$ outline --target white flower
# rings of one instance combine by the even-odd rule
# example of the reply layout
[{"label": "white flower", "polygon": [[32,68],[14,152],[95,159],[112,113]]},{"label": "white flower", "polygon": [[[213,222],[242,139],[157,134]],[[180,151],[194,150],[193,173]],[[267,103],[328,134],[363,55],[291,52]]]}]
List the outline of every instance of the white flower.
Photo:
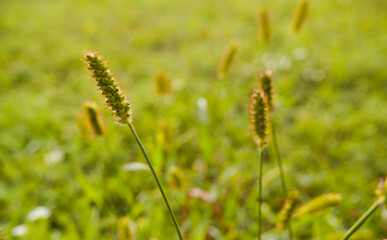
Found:
[{"label": "white flower", "polygon": [[21,236],[25,234],[28,230],[28,226],[27,226],[23,224],[21,225],[15,226],[12,230],[12,235],[15,236]]},{"label": "white flower", "polygon": [[44,160],[47,165],[55,164],[56,163],[60,162],[64,160],[64,153],[62,151],[56,150],[48,153],[44,156]]},{"label": "white flower", "polygon": [[28,214],[27,219],[30,221],[34,221],[38,219],[42,219],[49,218],[51,215],[51,210],[48,208],[43,206],[39,206],[34,209]]},{"label": "white flower", "polygon": [[202,97],[201,97],[197,100],[197,104],[199,109],[199,117],[202,122],[207,122],[207,110],[208,106],[206,98]]},{"label": "white flower", "polygon": [[145,170],[149,170],[149,168],[147,164],[136,162],[131,162],[133,163],[128,163],[122,166],[122,169],[125,171],[134,171]]}]

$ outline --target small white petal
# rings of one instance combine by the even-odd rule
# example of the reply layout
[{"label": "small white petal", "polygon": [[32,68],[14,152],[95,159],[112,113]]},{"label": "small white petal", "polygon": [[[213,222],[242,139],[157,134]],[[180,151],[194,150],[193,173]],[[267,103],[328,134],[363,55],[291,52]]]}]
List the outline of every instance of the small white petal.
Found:
[{"label": "small white petal", "polygon": [[44,157],[44,159],[45,163],[49,165],[54,164],[60,162],[64,160],[64,153],[61,151],[57,150],[47,153]]},{"label": "small white petal", "polygon": [[48,208],[43,206],[39,206],[34,209],[28,214],[27,219],[30,221],[34,221],[38,219],[45,219],[50,217],[51,215],[51,210]]},{"label": "small white petal", "polygon": [[145,170],[149,170],[149,168],[147,164],[136,162],[131,162],[133,163],[128,163],[122,166],[122,169],[125,171],[134,171]]},{"label": "small white petal", "polygon": [[12,235],[15,236],[21,236],[25,234],[28,230],[28,226],[27,226],[23,224],[21,225],[15,226],[12,230]]}]

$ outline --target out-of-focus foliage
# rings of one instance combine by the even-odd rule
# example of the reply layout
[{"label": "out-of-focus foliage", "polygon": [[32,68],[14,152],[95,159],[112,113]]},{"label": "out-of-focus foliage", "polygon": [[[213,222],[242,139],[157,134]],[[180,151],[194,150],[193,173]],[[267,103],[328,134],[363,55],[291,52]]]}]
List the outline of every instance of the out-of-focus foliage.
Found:
[{"label": "out-of-focus foliage", "polygon": [[[199,0],[195,1],[149,0],[77,1],[15,0],[0,2],[0,229],[8,239],[118,239],[126,223],[134,232],[135,239],[173,239],[173,225],[150,173],[140,164],[129,164],[145,162],[128,128],[117,127],[107,111],[103,112],[110,132],[104,137],[85,139],[77,127],[76,118],[82,111],[82,104],[89,99],[95,101],[102,107],[103,103],[81,61],[83,50],[99,50],[107,59],[116,77],[134,104],[134,124],[157,167],[187,239],[253,239],[256,235],[257,201],[257,150],[249,135],[248,111],[249,95],[256,86],[259,72],[267,68],[274,70],[276,94],[274,118],[289,188],[300,190],[302,204],[325,192],[337,192],[343,194],[343,202],[337,207],[305,218],[293,220],[293,232],[297,239],[338,239],[375,199],[374,189],[379,177],[387,174],[387,71],[386,4],[380,0],[361,1],[351,0],[310,1],[309,11],[301,30],[296,34],[291,31],[290,24],[297,1]],[[283,202],[272,146],[268,146],[264,159],[264,194],[263,199],[264,239],[276,239],[276,218]],[[387,236],[386,210],[378,210],[357,234],[358,239],[375,239]],[[239,48],[227,77],[216,79],[216,69],[225,47],[233,38],[239,42]],[[164,69],[172,78],[170,95],[161,97],[154,92],[153,75],[157,69]],[[258,41],[257,16],[262,9],[267,9],[270,16],[272,34],[269,42]],[[168,171],[174,165],[182,172],[186,183],[178,188],[168,185],[170,178]]]}]

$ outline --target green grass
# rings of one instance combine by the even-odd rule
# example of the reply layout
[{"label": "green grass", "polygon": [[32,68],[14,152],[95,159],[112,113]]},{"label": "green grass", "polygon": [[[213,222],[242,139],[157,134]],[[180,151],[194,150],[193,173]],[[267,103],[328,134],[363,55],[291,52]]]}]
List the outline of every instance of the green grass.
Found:
[{"label": "green grass", "polygon": [[[104,112],[109,129],[107,137],[84,142],[76,125],[75,116],[81,113],[83,101],[91,99],[103,104],[81,61],[83,50],[98,50],[108,59],[113,71],[134,104],[134,123],[156,166],[187,239],[206,239],[206,234],[213,234],[215,239],[255,239],[257,230],[257,150],[249,135],[248,116],[249,93],[257,86],[258,72],[274,65],[277,109],[275,113],[276,130],[289,189],[299,189],[303,203],[325,192],[341,192],[345,198],[340,206],[307,219],[293,221],[295,239],[338,239],[375,200],[374,191],[378,178],[387,175],[387,141],[387,71],[385,66],[387,53],[387,38],[383,30],[387,25],[386,5],[380,0],[363,1],[347,0],[311,1],[311,11],[300,34],[292,34],[288,28],[297,1],[175,1],[125,0],[103,1],[2,1],[0,11],[0,228],[11,239],[117,239],[117,220],[127,215],[137,227],[137,239],[172,239],[173,225],[149,171],[122,171],[122,165],[132,162],[145,163],[129,130],[115,125],[108,112]],[[283,202],[280,179],[276,178],[270,185],[265,186],[263,199],[264,239],[276,239],[275,218]],[[229,76],[223,80],[216,79],[216,67],[225,47],[234,38],[241,43]],[[378,210],[355,235],[359,239],[374,239],[387,236],[386,220]],[[156,69],[163,69],[173,77],[173,94],[167,99],[159,98],[154,91],[152,77]],[[270,13],[274,32],[268,45],[257,40],[257,13],[265,6]],[[168,168],[176,164],[183,170],[189,184],[183,189],[168,187]],[[174,144],[166,152],[157,136],[160,120],[166,120],[174,132]],[[187,201],[185,194],[194,186],[208,191],[214,203],[208,203],[196,198]],[[47,206],[51,211],[50,218],[28,221],[27,215],[38,206]],[[269,146],[264,157],[264,174],[276,167],[273,146]],[[46,164],[45,157],[52,151],[63,151],[64,160],[55,164]],[[12,237],[12,228],[25,223],[30,229],[21,237]],[[198,98],[206,98],[208,105],[208,112],[198,109]],[[305,59],[296,61],[295,53],[307,52]],[[189,215],[185,221],[182,217],[188,208]]]}]

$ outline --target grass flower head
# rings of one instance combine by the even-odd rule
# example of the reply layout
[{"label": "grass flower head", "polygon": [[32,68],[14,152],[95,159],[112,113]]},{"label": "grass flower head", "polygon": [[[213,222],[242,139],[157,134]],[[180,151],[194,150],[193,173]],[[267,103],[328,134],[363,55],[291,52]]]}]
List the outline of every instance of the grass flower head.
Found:
[{"label": "grass flower head", "polygon": [[118,83],[114,78],[113,74],[110,69],[106,61],[99,53],[91,51],[85,51],[83,60],[87,65],[87,70],[89,70],[92,75],[91,78],[97,82],[97,86],[100,91],[102,95],[106,100],[106,104],[108,108],[112,111],[113,116],[115,116],[118,124],[122,125],[132,121],[132,106],[127,100],[124,94],[121,90]]},{"label": "grass flower head", "polygon": [[269,120],[269,109],[267,99],[263,91],[258,89],[254,89],[250,97],[251,101],[249,112],[251,133],[253,139],[260,149],[262,149],[268,144],[269,138],[270,121]]}]

